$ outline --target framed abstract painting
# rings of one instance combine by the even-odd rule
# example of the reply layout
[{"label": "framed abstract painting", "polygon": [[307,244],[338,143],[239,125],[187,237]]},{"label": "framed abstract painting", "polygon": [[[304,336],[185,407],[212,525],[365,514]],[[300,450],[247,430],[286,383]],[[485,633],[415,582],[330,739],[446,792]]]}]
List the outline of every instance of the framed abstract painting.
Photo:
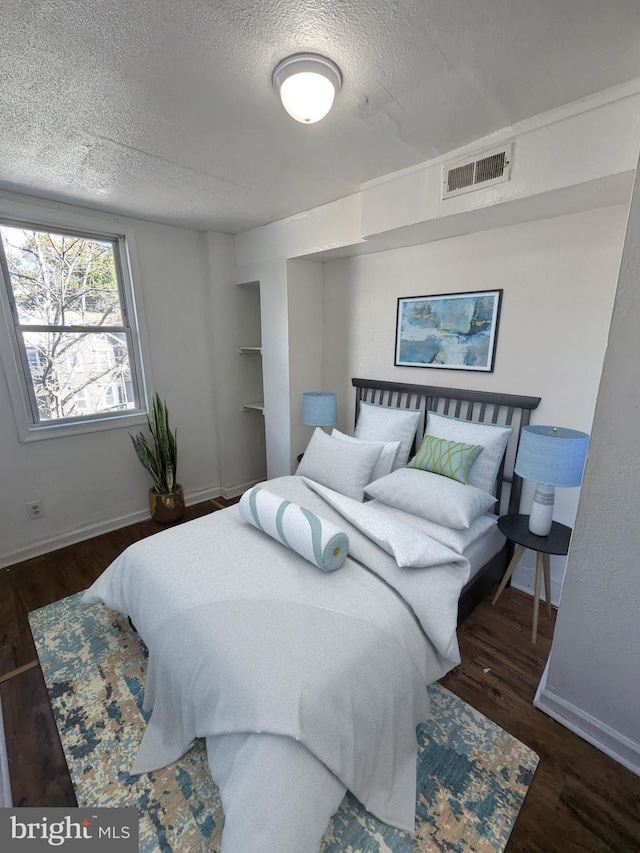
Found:
[{"label": "framed abstract painting", "polygon": [[398,298],[395,358],[395,364],[399,366],[442,368],[459,370],[492,372],[494,368],[502,290],[481,291]]}]

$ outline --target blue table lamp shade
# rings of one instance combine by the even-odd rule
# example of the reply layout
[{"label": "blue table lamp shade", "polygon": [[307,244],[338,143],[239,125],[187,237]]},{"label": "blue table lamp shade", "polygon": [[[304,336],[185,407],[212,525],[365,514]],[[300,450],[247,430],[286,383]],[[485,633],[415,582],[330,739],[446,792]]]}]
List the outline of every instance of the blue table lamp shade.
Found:
[{"label": "blue table lamp shade", "polygon": [[537,483],[530,516],[529,526],[530,532],[540,536],[548,535],[551,528],[555,495],[555,487],[578,487],[581,483],[589,440],[588,434],[576,430],[559,427],[530,425],[523,428],[515,465],[515,472],[523,478]]},{"label": "blue table lamp shade", "polygon": [[302,404],[302,423],[313,426],[327,426],[334,425],[337,421],[337,398],[335,393],[327,392],[304,392]]}]

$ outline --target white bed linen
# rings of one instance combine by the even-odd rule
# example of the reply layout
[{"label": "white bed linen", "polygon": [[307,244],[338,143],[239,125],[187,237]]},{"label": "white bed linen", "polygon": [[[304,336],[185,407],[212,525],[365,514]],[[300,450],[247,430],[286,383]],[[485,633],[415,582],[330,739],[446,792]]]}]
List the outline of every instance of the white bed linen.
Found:
[{"label": "white bed linen", "polygon": [[385,505],[376,500],[371,500],[367,506],[383,506],[391,519],[396,519],[402,523],[410,525],[466,558],[470,564],[469,580],[471,580],[483,566],[503,548],[506,539],[497,526],[498,517],[491,513],[481,516],[467,529],[462,530],[450,528],[411,514],[401,509]]},{"label": "white bed linen", "polygon": [[[497,515],[490,513],[484,514],[475,519],[469,528],[461,529],[451,528],[444,525],[416,515],[394,506],[383,504],[389,516],[414,527],[421,532],[442,543],[459,554],[464,554],[466,548],[497,524]],[[380,502],[374,499],[368,502],[368,506],[379,506]]]},{"label": "white bed linen", "polygon": [[[225,827],[221,853],[265,853],[270,850],[279,853],[317,853],[328,822],[342,800],[346,787],[300,743],[290,738],[258,734],[237,734],[207,738],[207,750],[212,773],[220,789],[225,816]],[[470,578],[503,547],[505,539],[495,524],[464,549],[463,555],[470,561]],[[305,796],[304,792],[313,792],[313,796]]]},{"label": "white bed linen", "polygon": [[469,560],[470,566],[470,571],[469,580],[473,579],[479,570],[505,546],[506,539],[497,526],[497,522],[473,542],[465,548],[462,554]]},{"label": "white bed linen", "polygon": [[[400,569],[392,558],[352,525],[299,477],[288,477],[269,482],[269,489],[341,525],[349,533],[351,557],[340,570],[328,576],[243,521],[235,506],[131,545],[84,594],[84,604],[100,602],[131,616],[150,651],[144,706],[154,709],[134,766],[136,772],[154,769],[178,759],[197,736],[206,737],[211,769],[229,816],[223,836],[225,853],[277,850],[281,853],[315,853],[326,824],[346,786],[380,819],[404,829],[413,829],[415,797],[416,724],[428,717],[427,685],[460,661],[455,633],[458,595],[469,574],[468,562],[451,552],[451,563],[420,569]],[[280,788],[269,785],[276,753],[284,768]],[[256,804],[256,778],[265,782],[263,810]],[[303,815],[309,798],[314,801],[315,824]],[[260,828],[258,814],[272,814],[269,826]],[[290,798],[296,790],[305,803],[292,808]],[[288,810],[288,814],[273,814],[274,800]],[[251,748],[256,733],[262,738],[260,751]],[[370,567],[385,580],[384,584],[356,560]],[[294,827],[290,813],[302,815]],[[408,605],[390,587],[400,589]],[[316,779],[310,796],[309,777]]]},{"label": "white bed linen", "polygon": [[225,817],[220,853],[318,853],[324,833],[331,818],[338,808],[346,792],[346,786],[319,761],[299,742],[289,737],[252,733],[239,733],[206,738],[208,760],[219,790]]}]

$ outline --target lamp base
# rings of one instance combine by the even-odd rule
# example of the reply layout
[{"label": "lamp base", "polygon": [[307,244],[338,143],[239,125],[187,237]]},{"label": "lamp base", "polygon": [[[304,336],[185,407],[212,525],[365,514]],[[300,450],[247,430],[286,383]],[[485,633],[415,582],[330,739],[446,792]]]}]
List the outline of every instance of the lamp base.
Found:
[{"label": "lamp base", "polygon": [[555,494],[555,487],[543,484],[537,484],[533,500],[531,512],[529,520],[529,531],[535,535],[542,536],[547,536],[551,531]]}]

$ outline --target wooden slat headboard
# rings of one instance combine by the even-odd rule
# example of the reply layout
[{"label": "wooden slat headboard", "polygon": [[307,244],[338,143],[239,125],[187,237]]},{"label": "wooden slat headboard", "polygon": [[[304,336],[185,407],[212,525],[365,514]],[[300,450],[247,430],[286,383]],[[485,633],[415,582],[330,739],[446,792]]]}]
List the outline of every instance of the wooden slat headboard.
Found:
[{"label": "wooden slat headboard", "polygon": [[[356,390],[356,421],[361,401],[392,407],[420,409],[421,415],[414,447],[418,447],[424,435],[427,412],[431,411],[458,418],[484,423],[509,425],[514,427],[499,474],[496,489],[496,498],[500,513],[518,514],[523,480],[513,471],[522,427],[529,424],[531,411],[538,407],[541,397],[536,397],[422,385],[353,378],[352,383]],[[508,498],[502,493],[505,482],[509,487]]]}]

